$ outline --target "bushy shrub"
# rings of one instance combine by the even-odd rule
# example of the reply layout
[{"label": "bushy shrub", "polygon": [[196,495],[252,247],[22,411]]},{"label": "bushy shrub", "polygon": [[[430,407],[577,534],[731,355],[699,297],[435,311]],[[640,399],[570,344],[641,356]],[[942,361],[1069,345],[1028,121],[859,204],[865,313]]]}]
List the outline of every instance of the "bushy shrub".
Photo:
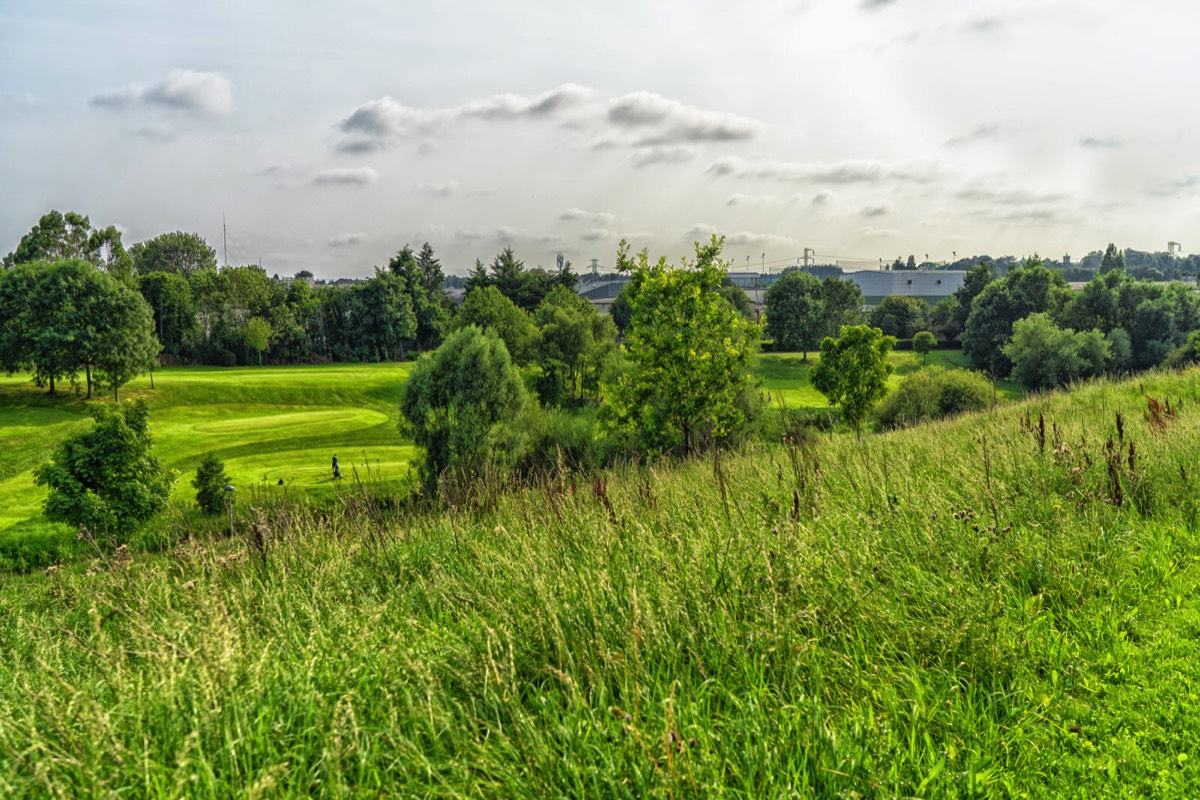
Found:
[{"label": "bushy shrub", "polygon": [[987,407],[991,399],[991,385],[981,374],[962,370],[947,370],[937,366],[924,368],[907,376],[896,390],[890,394],[880,403],[876,413],[882,428],[902,427],[925,421],[933,420]]},{"label": "bushy shrub", "polygon": [[50,490],[44,508],[47,519],[122,537],[127,535],[165,508],[174,478],[151,452],[152,441],[149,430],[149,410],[144,398],[131,403],[93,406],[91,411],[94,422],[91,428],[68,438],[59,445],[51,459],[34,470],[35,483]]},{"label": "bushy shrub", "polygon": [[191,485],[196,489],[196,501],[199,508],[204,512],[211,515],[220,514],[224,509],[224,487],[229,483],[229,479],[224,470],[223,462],[213,453],[209,452],[199,467]]}]

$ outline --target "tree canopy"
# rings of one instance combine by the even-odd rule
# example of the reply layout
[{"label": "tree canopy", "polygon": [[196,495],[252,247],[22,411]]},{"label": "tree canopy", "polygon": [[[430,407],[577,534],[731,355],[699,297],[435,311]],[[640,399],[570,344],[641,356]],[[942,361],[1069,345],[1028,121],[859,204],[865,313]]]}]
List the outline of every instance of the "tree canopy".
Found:
[{"label": "tree canopy", "polygon": [[746,418],[745,393],[749,386],[751,360],[759,344],[759,327],[740,314],[719,292],[728,265],[719,260],[724,240],[715,236],[706,244],[695,244],[695,259],[673,268],[663,259],[652,265],[645,250],[631,258],[624,240],[617,253],[618,268],[632,275],[626,291],[632,311],[623,348],[630,364],[603,393],[602,417],[608,427],[630,432],[639,448],[650,452],[697,451],[731,434]]},{"label": "tree canopy", "polygon": [[895,342],[894,337],[884,335],[878,328],[861,325],[845,327],[838,338],[826,337],[821,344],[820,361],[810,374],[813,386],[827,398],[830,404],[840,406],[844,420],[860,433],[862,424],[874,406],[887,393],[887,379],[894,370],[887,357]]}]

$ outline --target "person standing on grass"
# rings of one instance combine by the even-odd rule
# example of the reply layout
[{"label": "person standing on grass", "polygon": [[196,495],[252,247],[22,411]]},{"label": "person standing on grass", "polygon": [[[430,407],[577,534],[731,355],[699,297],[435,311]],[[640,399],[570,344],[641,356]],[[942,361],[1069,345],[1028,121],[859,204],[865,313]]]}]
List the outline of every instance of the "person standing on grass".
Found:
[{"label": "person standing on grass", "polygon": [[340,472],[338,459],[335,454],[332,459],[332,471],[334,479],[340,479]]}]

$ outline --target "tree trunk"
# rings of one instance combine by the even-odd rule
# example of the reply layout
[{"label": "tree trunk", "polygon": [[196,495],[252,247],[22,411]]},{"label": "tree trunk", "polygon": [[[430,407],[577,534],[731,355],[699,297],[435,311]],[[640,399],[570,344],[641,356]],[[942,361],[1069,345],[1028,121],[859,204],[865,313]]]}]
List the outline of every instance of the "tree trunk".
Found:
[{"label": "tree trunk", "polygon": [[49,394],[53,396],[56,392],[55,383],[55,378],[53,374],[51,374],[49,380]]},{"label": "tree trunk", "polygon": [[152,391],[155,387],[154,382],[154,371],[150,369],[150,374],[149,372]]},{"label": "tree trunk", "polygon": [[86,365],[85,367],[87,390],[87,394],[86,399],[91,400],[93,396],[93,385],[90,367],[90,365]]},{"label": "tree trunk", "polygon": [[114,383],[114,403],[119,403],[119,389],[118,385]]}]

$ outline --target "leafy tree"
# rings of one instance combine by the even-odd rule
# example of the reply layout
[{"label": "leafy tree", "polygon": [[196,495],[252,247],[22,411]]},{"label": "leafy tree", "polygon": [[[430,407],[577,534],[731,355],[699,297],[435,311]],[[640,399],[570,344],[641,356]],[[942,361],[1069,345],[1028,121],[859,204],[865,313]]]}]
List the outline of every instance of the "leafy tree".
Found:
[{"label": "leafy tree", "polygon": [[199,331],[199,326],[191,286],[182,275],[163,272],[152,272],[139,277],[137,285],[140,292],[153,313],[155,331],[164,353],[177,362],[182,360]]},{"label": "leafy tree", "polygon": [[440,263],[434,256],[432,247],[425,242],[419,255],[415,255],[407,244],[389,261],[388,270],[400,280],[404,292],[408,297],[416,322],[416,329],[412,335],[418,349],[423,350],[436,345],[441,339],[449,323],[447,307],[441,287],[443,278]]},{"label": "leafy tree", "polygon": [[610,315],[618,330],[623,333],[626,329],[632,317],[633,310],[628,297],[627,286],[623,286],[611,305]]},{"label": "leafy tree", "polygon": [[155,336],[152,312],[139,293],[125,285],[114,281],[95,299],[97,323],[91,326],[85,344],[85,353],[91,366],[95,369],[99,386],[112,389],[114,402],[119,401],[119,388],[133,378],[151,371],[156,365],[161,346]]},{"label": "leafy tree", "polygon": [[1107,273],[1115,270],[1124,271],[1126,266],[1124,254],[1116,247],[1114,243],[1109,243],[1101,259],[1099,270],[1102,273]]},{"label": "leafy tree", "polygon": [[1021,385],[1030,390],[1052,389],[1081,378],[1100,374],[1103,370],[1109,354],[1109,345],[1100,331],[1076,332],[1056,326],[1048,314],[1038,313],[1016,322],[1013,327],[1011,340],[1004,348],[1004,353],[1013,363],[1012,375]]},{"label": "leafy tree", "polygon": [[953,341],[961,335],[962,329],[957,324],[959,307],[957,298],[952,295],[941,300],[931,308],[929,319],[931,331],[939,338],[945,341]]},{"label": "leafy tree", "polygon": [[179,274],[186,278],[198,271],[208,269],[216,270],[218,264],[215,250],[197,233],[176,231],[161,234],[145,241],[136,243],[129,249],[136,272],[141,275],[157,272]]},{"label": "leafy tree", "polygon": [[268,321],[260,317],[252,317],[246,321],[243,334],[249,347],[258,354],[259,365],[262,366],[262,353],[268,348],[273,332],[272,327]]},{"label": "leafy tree", "polygon": [[558,404],[567,397],[575,398],[577,391],[581,396],[585,387],[584,374],[588,369],[596,370],[614,346],[616,331],[614,323],[607,317],[598,314],[590,304],[569,288],[559,286],[552,290],[539,305],[534,314],[534,320],[539,328],[538,344],[541,364],[544,376],[543,387],[539,389],[543,402]]},{"label": "leafy tree", "polygon": [[963,349],[978,369],[989,372],[994,377],[1006,376],[1013,365],[1002,349],[1010,340],[1015,322],[1035,313],[1046,312],[1054,315],[1063,308],[1070,296],[1070,291],[1060,274],[1049,270],[1039,263],[1032,262],[1012,271],[1004,278],[988,284],[975,299],[963,335]]},{"label": "leafy tree", "polygon": [[617,254],[618,268],[633,274],[627,292],[633,312],[624,347],[630,365],[604,393],[601,418],[609,428],[630,430],[639,446],[647,452],[696,451],[731,434],[745,419],[744,395],[749,386],[751,360],[758,347],[759,330],[718,293],[727,266],[719,259],[724,239],[714,236],[707,245],[695,244],[695,261],[672,269],[663,258],[651,266],[645,250],[632,259],[623,240]]},{"label": "leafy tree", "polygon": [[756,315],[753,306],[746,292],[726,277],[719,290],[720,295],[748,320],[755,321]]},{"label": "leafy tree", "polygon": [[399,274],[377,270],[374,278],[353,287],[351,301],[351,319],[356,337],[372,356],[379,361],[403,359],[403,342],[413,337],[417,327],[416,319],[404,280]]},{"label": "leafy tree", "polygon": [[10,374],[30,367],[33,348],[34,321],[31,317],[31,300],[45,264],[23,263],[0,271],[0,368]]},{"label": "leafy tree", "polygon": [[504,343],[495,333],[469,326],[451,334],[436,351],[418,361],[402,389],[400,409],[405,421],[402,427],[425,452],[419,470],[427,488],[434,489],[447,472],[461,479],[476,475],[492,454],[491,447],[499,424],[514,418],[528,400],[519,371],[512,363]]},{"label": "leafy tree", "polygon": [[52,210],[40,218],[37,224],[21,238],[15,250],[3,258],[3,265],[7,267],[35,261],[92,260],[94,255],[90,244],[93,232],[88,217],[72,212],[62,213]]},{"label": "leafy tree", "polygon": [[231,481],[225,471],[223,462],[212,452],[208,452],[205,456],[192,481],[192,485],[196,490],[196,501],[199,508],[206,514],[213,515],[221,513],[225,507],[225,487]]},{"label": "leafy tree", "polygon": [[821,283],[826,335],[837,337],[844,326],[858,324],[862,317],[864,299],[860,288],[853,281],[840,279],[834,276],[826,276]]},{"label": "leafy tree", "polygon": [[933,334],[928,331],[919,331],[913,336],[912,343],[914,351],[922,354],[923,364],[927,363],[927,354],[936,348],[937,341]]},{"label": "leafy tree", "polygon": [[826,337],[822,342],[820,360],[810,375],[813,386],[827,398],[830,404],[841,406],[843,418],[855,428],[856,434],[861,435],[861,426],[873,407],[887,393],[887,379],[894,370],[887,357],[895,342],[894,337],[884,335],[879,329],[866,326],[849,326],[844,328],[839,338]]},{"label": "leafy tree", "polygon": [[823,285],[820,280],[799,270],[789,270],[770,286],[765,293],[766,335],[773,339],[777,350],[803,352],[803,360],[807,361],[808,352],[819,347],[820,340],[829,333]]},{"label": "leafy tree", "polygon": [[115,535],[123,535],[137,528],[165,508],[174,478],[166,472],[151,451],[152,441],[149,429],[149,410],[144,400],[140,398],[130,405],[93,405],[90,410],[94,421],[92,427],[63,441],[50,460],[35,470],[35,482],[50,489],[44,510],[48,519]]},{"label": "leafy tree", "polygon": [[928,303],[921,298],[891,295],[884,298],[872,312],[870,319],[871,326],[880,328],[885,335],[906,339],[910,338],[918,331],[927,330],[929,326],[929,315],[930,311]]},{"label": "leafy tree", "polygon": [[974,300],[986,286],[997,279],[987,261],[981,261],[966,272],[963,283],[952,295],[956,302],[957,307],[951,319],[952,328],[958,331],[954,339],[963,334]]},{"label": "leafy tree", "polygon": [[491,279],[488,273],[487,267],[477,258],[473,268],[468,275],[463,287],[466,295],[469,295],[474,289],[485,287],[491,285]]},{"label": "leafy tree", "polygon": [[493,285],[474,289],[467,294],[459,311],[458,322],[460,327],[474,326],[495,332],[504,343],[514,362],[521,365],[529,364],[536,354],[537,330],[528,313],[518,307]]},{"label": "leafy tree", "polygon": [[907,259],[905,266],[905,269],[909,271],[913,271],[917,270],[917,264],[914,255],[910,254]]}]

